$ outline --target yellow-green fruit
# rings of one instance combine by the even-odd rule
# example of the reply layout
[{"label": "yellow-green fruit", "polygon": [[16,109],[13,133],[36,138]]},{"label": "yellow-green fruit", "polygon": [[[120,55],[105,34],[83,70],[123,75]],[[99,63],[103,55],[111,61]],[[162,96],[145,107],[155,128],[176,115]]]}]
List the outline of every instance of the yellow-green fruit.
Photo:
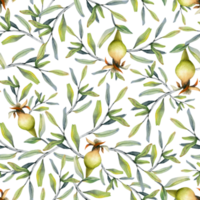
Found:
[{"label": "yellow-green fruit", "polygon": [[199,2],[199,0],[178,0],[179,4],[183,6],[187,6],[187,7],[191,6],[195,4],[198,4]]},{"label": "yellow-green fruit", "polygon": [[98,169],[101,163],[101,155],[98,149],[93,150],[95,151],[88,151],[87,154],[86,152],[83,160],[83,164],[86,165],[84,166],[90,169]]},{"label": "yellow-green fruit", "polygon": [[184,186],[180,188],[177,190],[176,196],[176,200],[197,200],[197,199],[194,192],[195,190],[195,189],[191,187]]},{"label": "yellow-green fruit", "polygon": [[28,131],[32,129],[33,128],[34,128],[36,122],[34,117],[33,116],[33,115],[26,113],[18,113],[17,116],[17,126],[22,129],[26,131]]},{"label": "yellow-green fruit", "polygon": [[108,45],[107,52],[109,56],[112,59],[110,60],[114,59],[117,62],[119,62],[123,60],[127,57],[127,49],[125,44],[121,41],[117,40],[115,40],[111,41]]},{"label": "yellow-green fruit", "polygon": [[175,70],[176,74],[181,81],[182,83],[182,87],[186,87],[189,83],[189,80],[194,76],[195,72],[195,68],[194,64],[190,61],[186,50],[184,50],[182,56],[180,63],[178,64]]}]

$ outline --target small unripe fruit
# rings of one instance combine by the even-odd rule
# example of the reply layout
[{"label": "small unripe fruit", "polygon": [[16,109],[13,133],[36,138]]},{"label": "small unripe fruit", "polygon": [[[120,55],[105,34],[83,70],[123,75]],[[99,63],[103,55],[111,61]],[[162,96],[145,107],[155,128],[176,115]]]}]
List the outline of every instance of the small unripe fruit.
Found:
[{"label": "small unripe fruit", "polygon": [[174,70],[174,72],[175,76],[179,79],[182,86],[188,83],[188,81],[192,79],[192,78],[197,76],[198,74],[199,73],[195,70],[196,68],[190,60],[183,60],[179,62],[176,66]]},{"label": "small unripe fruit", "polygon": [[108,45],[107,52],[109,56],[111,59],[111,60],[113,59],[118,63],[123,60],[127,57],[127,50],[126,46],[122,41],[118,40],[115,40],[111,41]]},{"label": "small unripe fruit", "polygon": [[195,189],[191,187],[184,186],[182,187],[177,190],[176,197],[177,200],[197,200],[197,199],[194,192],[195,190]]},{"label": "small unripe fruit", "polygon": [[180,5],[189,7],[196,4],[199,4],[199,0],[178,0],[178,1]]},{"label": "small unripe fruit", "polygon": [[36,122],[34,117],[33,116],[33,115],[26,113],[18,113],[17,116],[17,126],[22,129],[26,131],[28,131],[34,128]]},{"label": "small unripe fruit", "polygon": [[92,151],[88,151],[85,155],[83,160],[83,164],[84,164],[86,168],[93,169],[98,169],[101,163],[101,157],[100,150],[98,149],[96,149]]}]

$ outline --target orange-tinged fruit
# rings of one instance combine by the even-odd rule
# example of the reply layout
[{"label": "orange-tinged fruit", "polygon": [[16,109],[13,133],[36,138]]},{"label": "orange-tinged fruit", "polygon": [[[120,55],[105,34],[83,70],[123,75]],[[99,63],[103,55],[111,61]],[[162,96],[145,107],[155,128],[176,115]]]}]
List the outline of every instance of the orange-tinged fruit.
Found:
[{"label": "orange-tinged fruit", "polygon": [[197,199],[194,192],[195,190],[195,188],[184,186],[182,187],[177,190],[176,197],[177,200],[197,200]]},{"label": "orange-tinged fruit", "polygon": [[112,41],[108,44],[107,51],[108,54],[111,60],[113,59],[118,63],[123,60],[127,57],[127,50],[126,46],[122,41],[118,40],[114,40]]},{"label": "orange-tinged fruit", "polygon": [[34,128],[36,122],[34,117],[33,116],[33,115],[26,113],[18,113],[17,116],[17,126],[22,129],[28,131]]},{"label": "orange-tinged fruit", "polygon": [[178,77],[181,81],[182,85],[182,87],[187,87],[189,84],[190,79],[194,76],[195,72],[195,67],[194,65],[189,59],[186,49],[183,52],[181,60],[177,66],[176,67],[175,72]]},{"label": "orange-tinged fruit", "polygon": [[198,0],[178,0],[178,1],[180,5],[189,7],[196,4],[199,4],[200,1]]},{"label": "orange-tinged fruit", "polygon": [[84,164],[86,168],[93,169],[98,169],[101,163],[101,155],[99,149],[96,149],[92,151],[88,151],[85,155],[83,160],[83,164]]}]

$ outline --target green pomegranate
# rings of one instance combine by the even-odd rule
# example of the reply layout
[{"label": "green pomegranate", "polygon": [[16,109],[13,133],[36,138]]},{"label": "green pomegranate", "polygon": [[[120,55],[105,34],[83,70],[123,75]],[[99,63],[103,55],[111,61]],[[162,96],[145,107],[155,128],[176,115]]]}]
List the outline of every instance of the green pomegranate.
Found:
[{"label": "green pomegranate", "polygon": [[83,164],[84,164],[86,168],[93,169],[98,169],[101,163],[101,158],[100,149],[96,149],[92,151],[88,151],[87,154],[86,152],[83,160]]},{"label": "green pomegranate", "polygon": [[120,63],[119,62],[123,60],[127,57],[127,49],[125,44],[121,41],[117,40],[115,40],[111,41],[108,45],[108,47],[107,51],[109,56],[112,61],[113,58],[116,62]]},{"label": "green pomegranate", "polygon": [[176,193],[176,199],[179,200],[197,200],[197,199],[194,192],[195,190],[195,189],[191,187],[184,186],[180,188],[179,188]]},{"label": "green pomegranate", "polygon": [[107,52],[111,60],[113,59],[115,62],[119,63],[124,60],[127,56],[127,50],[126,46],[122,41],[122,35],[119,30],[116,30],[115,32],[114,39],[109,43],[107,48]]},{"label": "green pomegranate", "polygon": [[27,113],[19,112],[21,113],[17,113],[17,126],[22,129],[26,131],[28,131],[34,128],[36,122],[34,117],[33,116],[33,115]]},{"label": "green pomegranate", "polygon": [[178,1],[180,5],[189,7],[196,4],[199,4],[200,2],[199,0],[178,0]]},{"label": "green pomegranate", "polygon": [[177,66],[175,70],[176,74],[181,81],[182,87],[184,88],[188,86],[189,84],[190,79],[194,76],[195,72],[195,67],[194,65],[189,59],[186,49],[183,52],[182,57],[180,62]]}]

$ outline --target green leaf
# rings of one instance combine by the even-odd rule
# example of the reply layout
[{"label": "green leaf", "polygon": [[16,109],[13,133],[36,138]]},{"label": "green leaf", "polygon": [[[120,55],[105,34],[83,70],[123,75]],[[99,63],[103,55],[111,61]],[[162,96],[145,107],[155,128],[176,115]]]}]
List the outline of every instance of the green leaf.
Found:
[{"label": "green leaf", "polygon": [[159,191],[160,190],[156,190],[154,191],[150,194],[145,196],[144,199],[152,198],[156,196]]},{"label": "green leaf", "polygon": [[166,145],[170,144],[173,140],[175,136],[176,132],[173,132],[170,136]]},{"label": "green leaf", "polygon": [[164,156],[165,159],[171,160],[171,161],[176,163],[180,163],[180,161],[174,157],[172,156]]},{"label": "green leaf", "polygon": [[0,167],[1,169],[10,170],[10,168],[9,168],[5,165],[0,163]]},{"label": "green leaf", "polygon": [[136,141],[133,141],[129,140],[127,141],[122,141],[117,143],[115,147],[116,149],[116,147],[125,146],[131,146],[140,145],[142,144]]},{"label": "green leaf", "polygon": [[22,9],[21,11],[20,9],[20,14],[22,14],[28,16],[32,16],[36,18],[39,16],[32,11],[28,9]]},{"label": "green leaf", "polygon": [[55,132],[51,131],[50,132],[50,136],[55,138],[59,140],[65,140],[65,137],[60,133]]},{"label": "green leaf", "polygon": [[138,0],[131,0],[132,5],[135,13],[136,12],[138,11]]},{"label": "green leaf", "polygon": [[124,126],[130,127],[128,126],[131,126],[126,122],[127,121],[122,118],[122,117],[108,116],[111,117],[109,118],[118,122]]},{"label": "green leaf", "polygon": [[40,114],[40,120],[38,134],[39,132],[39,137],[43,137],[42,136],[44,133],[46,129],[45,123],[45,119],[43,114]]},{"label": "green leaf", "polygon": [[138,62],[149,64],[153,62],[153,60],[149,60],[143,57],[138,56],[131,54],[130,53],[130,57],[134,60]]},{"label": "green leaf", "polygon": [[98,43],[98,47],[101,48],[101,47],[105,42],[113,33],[115,31],[115,27],[112,28],[108,29],[102,34],[102,35]]},{"label": "green leaf", "polygon": [[39,29],[44,29],[45,28],[49,29],[52,28],[48,25],[39,23],[39,22],[33,20],[29,20],[30,23],[34,26]]},{"label": "green leaf", "polygon": [[0,65],[1,65],[4,70],[6,66],[7,66],[3,57],[1,53],[0,54]]},{"label": "green leaf", "polygon": [[4,91],[3,89],[4,95],[7,101],[8,101],[10,105],[14,106],[15,105],[10,96],[7,92],[5,88]]},{"label": "green leaf", "polygon": [[175,36],[181,32],[178,30],[177,31],[173,31],[162,37],[163,38],[170,38]]},{"label": "green leaf", "polygon": [[102,168],[99,173],[102,184],[105,185],[105,184]]},{"label": "green leaf", "polygon": [[[65,170],[65,166],[67,162],[66,155],[67,154],[64,154],[62,159],[60,163],[60,170]],[[62,182],[63,182],[63,181],[62,180]]]},{"label": "green leaf", "polygon": [[74,55],[83,48],[74,48],[76,49],[72,49],[68,51],[65,57],[66,58],[70,58]]},{"label": "green leaf", "polygon": [[126,160],[125,160],[118,154],[119,163],[121,167],[124,171],[126,173],[127,177],[132,177],[131,169],[130,166]]},{"label": "green leaf", "polygon": [[36,18],[38,18],[39,13],[40,15],[40,10],[38,4],[34,3],[33,6],[33,10],[37,16]]},{"label": "green leaf", "polygon": [[15,16],[26,29],[30,32],[31,32],[31,27],[26,20],[22,17],[18,15],[15,15]]},{"label": "green leaf", "polygon": [[102,26],[106,26],[106,19],[105,14],[101,6],[99,5],[97,5],[97,11],[100,21],[100,22]]},{"label": "green leaf", "polygon": [[157,174],[161,174],[166,172],[170,170],[172,167],[173,166],[168,166],[170,167],[166,167],[156,171],[153,171],[153,173]]},{"label": "green leaf", "polygon": [[5,45],[5,44],[17,42],[19,40],[26,35],[13,35],[6,38],[6,39],[2,41],[2,44]]},{"label": "green leaf", "polygon": [[180,30],[185,31],[197,31],[197,30],[191,27],[185,26],[183,27],[179,27]]},{"label": "green leaf", "polygon": [[102,109],[101,102],[99,99],[96,103],[96,105],[95,109],[93,113],[93,119],[94,126],[95,128],[96,124],[101,116],[102,113]]},{"label": "green leaf", "polygon": [[133,104],[132,102],[132,107],[141,109],[142,110],[148,110],[149,107],[145,106],[141,103],[141,99],[137,97],[134,97],[132,100]]},{"label": "green leaf", "polygon": [[93,183],[100,180],[99,178],[93,177],[87,177],[89,178],[85,178],[83,181],[87,183]]},{"label": "green leaf", "polygon": [[86,65],[82,71],[81,80],[82,81],[84,79],[87,73],[87,67]]},{"label": "green leaf", "polygon": [[[29,177],[29,173],[23,173],[19,175],[18,175],[15,180],[18,185],[18,181],[19,183],[20,181],[21,185],[23,180],[23,185],[25,183],[27,178]],[[16,185],[16,187],[17,187],[17,186]]]},{"label": "green leaf", "polygon": [[157,182],[161,182],[161,181],[153,172],[145,171],[151,179],[152,179]]},{"label": "green leaf", "polygon": [[84,17],[84,13],[83,13],[81,4],[79,0],[74,0],[74,3],[77,10],[79,14],[83,17]]},{"label": "green leaf", "polygon": [[146,41],[148,39],[151,32],[151,30],[149,27],[143,34],[139,36],[135,44],[134,48],[135,48]]},{"label": "green leaf", "polygon": [[79,136],[79,133],[77,129],[77,124],[73,123],[71,123],[70,136],[71,139],[73,144],[74,144],[74,148],[77,150],[80,148],[81,140]]},{"label": "green leaf", "polygon": [[151,148],[152,144],[147,145],[145,148],[144,148],[142,152],[135,157],[135,160],[137,160],[142,157],[146,156],[149,152]]},{"label": "green leaf", "polygon": [[50,122],[56,126],[58,126],[58,125],[55,119],[52,114],[47,111],[45,113]]},{"label": "green leaf", "polygon": [[51,174],[49,174],[50,184],[51,187],[55,194],[56,194],[56,181],[53,175]]},{"label": "green leaf", "polygon": [[59,5],[54,5],[56,6],[51,6],[45,9],[40,13],[40,17],[47,14],[51,13],[59,9],[62,9],[63,7]]},{"label": "green leaf", "polygon": [[158,26],[160,23],[160,19],[156,13],[150,8],[147,10],[147,15],[148,13],[150,19],[151,17],[153,21],[153,24],[148,24],[151,26]]},{"label": "green leaf", "polygon": [[157,50],[152,46],[154,45],[151,45],[151,49],[154,53],[156,56],[158,60],[161,64],[164,64],[162,54]]},{"label": "green leaf", "polygon": [[62,140],[54,141],[49,142],[43,150],[44,151],[50,150],[51,149],[55,146],[61,144],[64,140],[63,138]]},{"label": "green leaf", "polygon": [[18,172],[28,172],[29,174],[29,171],[25,168],[23,168],[14,163],[10,162],[7,163],[13,168],[11,169],[13,169]]},{"label": "green leaf", "polygon": [[197,139],[195,139],[195,141],[189,144],[188,144],[185,146],[184,147],[182,150],[181,155],[180,153],[180,157],[182,157],[187,154],[187,153],[190,149],[191,148],[197,143]]},{"label": "green leaf", "polygon": [[5,30],[8,31],[9,29],[9,27],[1,21],[0,20],[0,24],[1,30]]},{"label": "green leaf", "polygon": [[1,154],[0,156],[0,160],[8,160],[14,158],[15,158],[16,154],[16,153],[12,154]]},{"label": "green leaf", "polygon": [[128,88],[126,87],[120,91],[115,101],[116,102],[122,99],[124,96]]},{"label": "green leaf", "polygon": [[51,190],[47,189],[44,187],[43,187],[40,192],[39,200],[40,199],[42,200],[45,199],[43,200],[48,199],[52,199],[52,195]]},{"label": "green leaf", "polygon": [[[70,175],[74,172],[72,171],[68,171],[64,173],[61,178],[61,182],[63,183],[64,182],[68,182],[66,180],[69,176]],[[64,167],[62,167],[63,169],[60,168],[60,170],[65,170],[65,168],[66,162],[64,161],[62,161],[63,159],[61,160],[61,164],[63,162],[62,166]],[[66,154],[62,157],[65,158],[66,161]]]},{"label": "green leaf", "polygon": [[145,90],[144,92],[140,93],[139,97],[140,96],[141,97],[142,96],[151,95],[159,93],[164,93],[163,89],[157,88],[158,89],[153,89]]},{"label": "green leaf", "polygon": [[84,175],[80,164],[77,156],[74,158],[74,167],[77,174],[79,176],[83,179],[84,179]]},{"label": "green leaf", "polygon": [[114,174],[118,174],[116,175],[120,174],[124,174],[122,173],[124,172],[116,169],[105,169],[108,171]]},{"label": "green leaf", "polygon": [[83,45],[79,42],[75,41],[71,41],[70,40],[69,45],[72,45],[74,47],[83,48]]},{"label": "green leaf", "polygon": [[14,147],[14,143],[12,135],[6,127],[4,123],[0,123],[1,132],[4,138]]},{"label": "green leaf", "polygon": [[88,95],[94,97],[98,97],[99,95],[92,91],[88,91],[80,93],[83,95]]},{"label": "green leaf", "polygon": [[137,133],[139,129],[142,124],[143,123],[140,123],[136,125],[131,131],[128,137],[129,137],[129,138],[133,136]]},{"label": "green leaf", "polygon": [[152,147],[151,156],[151,161],[153,167],[155,161],[157,157],[157,150],[156,145],[153,145]]},{"label": "green leaf", "polygon": [[117,109],[115,110],[111,110],[108,114],[111,116],[116,114],[122,111],[122,109]]},{"label": "green leaf", "polygon": [[48,172],[47,173],[44,169],[44,159],[42,159],[42,161],[40,163],[35,175],[35,181],[37,185],[38,188],[42,188],[43,186],[43,182],[45,177]]},{"label": "green leaf", "polygon": [[145,74],[149,77],[151,77],[151,73],[148,68],[144,68],[144,70],[146,73]]},{"label": "green leaf", "polygon": [[25,87],[24,88],[21,93],[20,101],[24,99],[28,94],[32,86],[32,83],[30,83]]},{"label": "green leaf", "polygon": [[178,127],[182,129],[188,130],[187,129],[180,121],[179,121],[175,119],[171,118],[171,121]]},{"label": "green leaf", "polygon": [[13,55],[12,62],[12,63],[18,59],[26,55],[35,49],[33,48],[27,48],[29,49],[25,49],[19,52],[14,56]]},{"label": "green leaf", "polygon": [[154,75],[154,71],[158,69],[158,67],[159,63],[156,61],[154,61],[151,65],[150,69],[151,73],[151,77],[155,76]]},{"label": "green leaf", "polygon": [[23,190],[24,186],[21,187],[16,191],[12,200],[17,200],[20,196]]},{"label": "green leaf", "polygon": [[5,80],[1,80],[3,81],[0,81],[1,84],[8,85],[12,87],[16,87],[16,85],[14,85],[11,81]]},{"label": "green leaf", "polygon": [[165,188],[173,187],[174,186],[186,181],[190,180],[190,178],[186,176],[182,177],[179,177],[170,179],[166,185],[165,184]]},{"label": "green leaf", "polygon": [[200,63],[200,51],[198,49],[188,46],[188,48],[190,52],[199,63]]},{"label": "green leaf", "polygon": [[192,176],[192,178],[193,178],[197,177],[200,173],[199,172],[195,172]]},{"label": "green leaf", "polygon": [[88,27],[95,21],[96,17],[96,6],[94,6],[92,10],[92,12],[90,18],[88,19],[87,26]]},{"label": "green leaf", "polygon": [[114,17],[122,21],[126,22],[127,20],[124,18],[125,17],[120,14],[111,10],[110,11]]},{"label": "green leaf", "polygon": [[118,127],[117,129],[105,131],[100,133],[92,133],[97,137],[107,137],[112,135],[118,132],[119,131]]},{"label": "green leaf", "polygon": [[10,12],[9,8],[6,9],[5,20],[8,26],[8,30],[9,30],[11,26],[10,21]]},{"label": "green leaf", "polygon": [[69,183],[67,182],[75,183],[79,183],[80,181],[74,178],[69,178],[63,181],[64,182]]},{"label": "green leaf", "polygon": [[165,81],[166,84],[168,80],[167,76],[162,68],[159,67],[158,69],[159,69],[161,74],[163,77]]},{"label": "green leaf", "polygon": [[142,84],[146,87],[155,87],[159,85],[160,85],[162,84],[157,82],[151,81],[149,82],[148,82],[144,84]]},{"label": "green leaf", "polygon": [[160,125],[165,109],[164,100],[164,98],[161,103],[157,109],[155,115],[156,125]]},{"label": "green leaf", "polygon": [[67,29],[67,27],[64,14],[63,13],[62,17],[58,30],[61,42],[65,41],[65,37]]},{"label": "green leaf", "polygon": [[[87,41],[89,46],[95,55],[96,55],[96,46],[91,34],[92,33],[88,33],[87,36]],[[95,16],[95,18],[96,18],[96,17]]]},{"label": "green leaf", "polygon": [[62,196],[58,197],[59,200],[65,199],[66,197],[70,195],[74,188],[72,186],[70,189],[65,192]]},{"label": "green leaf", "polygon": [[91,191],[82,192],[84,193],[92,196],[96,198],[103,198],[111,196],[110,195],[110,193],[109,192],[105,192],[97,190],[89,190]]},{"label": "green leaf", "polygon": [[39,37],[37,38],[46,37],[51,33],[52,29],[50,28],[48,28],[46,29],[40,33],[41,34],[37,36]]},{"label": "green leaf", "polygon": [[79,59],[75,58],[76,61],[82,64],[89,64],[87,65],[95,64],[97,60],[93,60]]},{"label": "green leaf", "polygon": [[79,108],[73,111],[73,112],[78,113],[82,112],[83,111],[89,107],[91,105],[92,101],[89,102],[85,104]]},{"label": "green leaf", "polygon": [[98,86],[102,85],[106,78],[106,75],[99,81]]},{"label": "green leaf", "polygon": [[30,150],[32,151],[28,151],[22,154],[18,159],[20,160],[26,158],[31,157],[35,155],[42,154],[42,151],[40,150]]},{"label": "green leaf", "polygon": [[198,175],[196,179],[196,187],[199,187],[200,183],[200,175]]},{"label": "green leaf", "polygon": [[42,45],[39,50],[37,56],[35,63],[36,65],[37,66],[40,61],[44,56],[46,49],[47,43],[46,43],[42,44]]},{"label": "green leaf", "polygon": [[132,34],[132,33],[126,26],[122,25],[116,25],[116,28],[121,32],[127,34]]},{"label": "green leaf", "polygon": [[72,88],[70,83],[68,83],[67,86],[67,96],[69,101],[72,106],[73,104],[74,92]]},{"label": "green leaf", "polygon": [[181,52],[188,47],[186,46],[188,45],[182,44],[180,44],[176,46],[170,51],[170,53],[174,53]]}]

